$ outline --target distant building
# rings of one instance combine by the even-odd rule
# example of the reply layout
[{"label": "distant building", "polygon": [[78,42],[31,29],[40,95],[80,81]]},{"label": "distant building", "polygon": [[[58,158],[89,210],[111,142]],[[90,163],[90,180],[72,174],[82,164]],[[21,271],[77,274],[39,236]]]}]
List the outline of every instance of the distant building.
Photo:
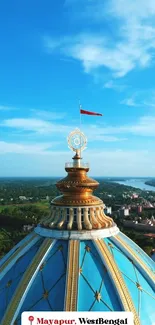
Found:
[{"label": "distant building", "polygon": [[34,225],[24,225],[23,227],[23,231],[31,231],[34,227]]},{"label": "distant building", "polygon": [[148,233],[143,235],[152,239],[153,238],[155,238],[155,234],[153,233]]},{"label": "distant building", "polygon": [[132,199],[136,199],[140,196],[136,193],[133,193],[132,195]]},{"label": "distant building", "polygon": [[129,214],[129,208],[126,208],[124,207],[119,210],[120,217],[125,217],[129,216],[130,212]]},{"label": "distant building", "polygon": [[151,220],[151,222],[155,227],[155,219],[153,215],[150,220]]},{"label": "distant building", "polygon": [[112,213],[112,207],[105,207],[104,210],[105,214],[107,214],[111,215]]},{"label": "distant building", "polygon": [[142,206],[138,206],[137,208],[137,212],[138,214],[142,213],[142,209],[143,211]]},{"label": "distant building", "polygon": [[19,199],[22,200],[26,200],[28,199],[24,196],[19,196]]}]

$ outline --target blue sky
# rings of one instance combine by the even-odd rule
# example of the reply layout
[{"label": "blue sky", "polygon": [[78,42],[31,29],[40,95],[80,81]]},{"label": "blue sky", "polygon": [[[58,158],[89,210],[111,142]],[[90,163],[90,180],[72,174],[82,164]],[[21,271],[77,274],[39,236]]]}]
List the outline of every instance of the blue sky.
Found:
[{"label": "blue sky", "polygon": [[64,162],[71,161],[72,153],[68,148],[66,138],[69,132],[79,125],[79,117],[78,102],[80,98],[83,109],[102,113],[103,117],[82,116],[82,128],[88,139],[88,148],[83,154],[83,160],[90,162],[91,168],[90,174],[98,176],[155,176],[155,40],[155,0],[149,0],[56,0],[32,0],[14,1],[6,0],[0,2],[0,125],[0,176],[55,176],[64,174]]}]

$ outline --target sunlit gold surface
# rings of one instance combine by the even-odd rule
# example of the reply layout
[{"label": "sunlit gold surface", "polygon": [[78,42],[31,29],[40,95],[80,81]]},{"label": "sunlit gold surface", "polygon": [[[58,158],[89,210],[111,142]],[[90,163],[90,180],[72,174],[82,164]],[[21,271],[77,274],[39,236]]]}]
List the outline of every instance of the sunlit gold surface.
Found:
[{"label": "sunlit gold surface", "polygon": [[[87,176],[87,172],[89,171],[88,165],[81,163],[81,152],[76,147],[76,153],[73,159],[73,164],[67,163],[65,169],[67,173],[66,177],[58,181],[56,185],[61,194],[62,195],[58,196],[51,201],[51,214],[48,218],[41,220],[40,225],[47,228],[63,230],[78,230],[80,231],[85,230],[90,231],[94,229],[98,229],[111,228],[115,225],[112,219],[105,215],[104,210],[104,206],[103,201],[99,198],[93,195],[93,191],[98,187],[99,183],[95,180]],[[70,139],[73,140],[73,144],[77,145],[74,142],[74,136],[77,132],[72,132]],[[73,149],[72,145],[69,147]]]},{"label": "sunlit gold surface", "polygon": [[57,197],[53,200],[52,200],[51,204],[57,206],[90,206],[95,205],[93,206],[99,205],[103,203],[100,199],[92,195],[87,195],[89,194],[84,192],[83,195],[79,194],[74,194],[74,192],[73,190],[73,194],[67,195],[62,195],[58,197]]},{"label": "sunlit gold surface", "polygon": [[[52,229],[65,230],[77,230],[81,231],[82,230],[103,229],[110,228],[114,226],[115,226],[113,219],[112,219],[104,214],[104,208],[103,203],[102,205],[95,207],[91,207],[87,206],[83,207],[57,207],[51,207],[51,218],[49,217],[41,222],[42,227],[47,227]],[[55,212],[55,214],[53,211],[54,208]],[[54,214],[54,219],[53,220],[53,216]]]},{"label": "sunlit gold surface", "polygon": [[77,240],[70,240],[69,243],[68,263],[67,269],[66,282],[67,283],[66,288],[65,301],[65,305],[64,310],[67,311],[77,311],[77,299],[78,295],[77,293],[78,287],[79,267],[79,241]]},{"label": "sunlit gold surface", "polygon": [[88,168],[84,168],[80,167],[81,168],[65,168],[68,173],[67,177],[57,182],[56,186],[63,195],[60,196],[56,198],[52,201],[52,204],[57,205],[74,205],[72,206],[81,205],[94,205],[101,204],[102,201],[98,198],[92,195],[93,190],[94,190],[98,187],[99,183],[96,181],[88,177],[87,174]]},{"label": "sunlit gold surface", "polygon": [[[104,214],[104,206],[103,201],[99,198],[93,195],[93,191],[98,187],[99,183],[86,175],[89,170],[89,167],[79,167],[67,167],[65,168],[68,174],[65,178],[58,181],[56,185],[59,190],[62,194],[52,200],[51,205],[51,214],[48,218],[41,220],[40,224],[44,227],[47,227],[52,229],[77,230],[86,230],[99,229],[110,228],[114,226],[113,220]],[[73,160],[79,160],[78,154],[73,157]]]}]

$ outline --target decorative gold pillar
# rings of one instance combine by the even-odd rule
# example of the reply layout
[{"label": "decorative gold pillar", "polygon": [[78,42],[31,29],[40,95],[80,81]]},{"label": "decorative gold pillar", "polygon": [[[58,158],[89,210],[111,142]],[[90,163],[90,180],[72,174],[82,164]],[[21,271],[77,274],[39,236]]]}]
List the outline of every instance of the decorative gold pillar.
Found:
[{"label": "decorative gold pillar", "polygon": [[85,207],[84,210],[84,224],[86,229],[91,230],[92,228],[92,226],[88,217],[88,207]]},{"label": "decorative gold pillar", "polygon": [[63,225],[66,220],[67,214],[67,212],[66,208],[61,208],[60,213],[61,217],[57,227],[60,229],[61,229]]},{"label": "decorative gold pillar", "polygon": [[73,208],[69,208],[69,221],[67,225],[67,229],[69,230],[73,228],[72,227],[74,219],[74,212]]},{"label": "decorative gold pillar", "polygon": [[81,215],[81,207],[78,207],[76,210],[76,217],[78,230],[82,230],[82,226]]},{"label": "decorative gold pillar", "polygon": [[106,228],[108,225],[108,224],[105,218],[104,219],[103,210],[102,206],[100,207],[98,207],[96,211],[97,217],[99,221],[100,222],[102,227]]},{"label": "decorative gold pillar", "polygon": [[54,220],[50,223],[50,227],[52,228],[56,226],[58,221],[60,217],[60,207],[56,207],[55,216]]}]

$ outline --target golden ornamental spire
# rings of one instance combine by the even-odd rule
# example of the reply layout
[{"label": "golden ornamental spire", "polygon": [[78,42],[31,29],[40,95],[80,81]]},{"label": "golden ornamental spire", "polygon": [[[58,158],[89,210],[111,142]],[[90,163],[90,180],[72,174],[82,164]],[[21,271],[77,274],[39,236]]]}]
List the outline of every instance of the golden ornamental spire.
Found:
[{"label": "golden ornamental spire", "polygon": [[84,133],[82,133],[77,127],[75,130],[70,133],[67,139],[68,141],[68,146],[72,151],[76,152],[75,156],[72,159],[74,160],[73,167],[80,167],[81,165],[81,152],[85,149],[86,149],[87,142],[87,138],[85,137]]},{"label": "golden ornamental spire", "polygon": [[69,148],[75,152],[72,163],[66,163],[65,168],[67,175],[66,177],[57,182],[56,186],[61,193],[61,195],[52,200],[51,205],[51,213],[50,217],[42,222],[42,226],[47,227],[52,229],[73,230],[87,230],[109,228],[113,227],[114,223],[112,219],[106,216],[104,212],[104,204],[102,200],[97,197],[93,195],[93,191],[98,187],[99,183],[93,179],[88,177],[87,173],[89,170],[89,165],[86,163],[81,163],[81,152],[85,149],[87,144],[87,140],[85,136],[79,129],[75,129],[75,130],[71,132],[67,139]]}]

